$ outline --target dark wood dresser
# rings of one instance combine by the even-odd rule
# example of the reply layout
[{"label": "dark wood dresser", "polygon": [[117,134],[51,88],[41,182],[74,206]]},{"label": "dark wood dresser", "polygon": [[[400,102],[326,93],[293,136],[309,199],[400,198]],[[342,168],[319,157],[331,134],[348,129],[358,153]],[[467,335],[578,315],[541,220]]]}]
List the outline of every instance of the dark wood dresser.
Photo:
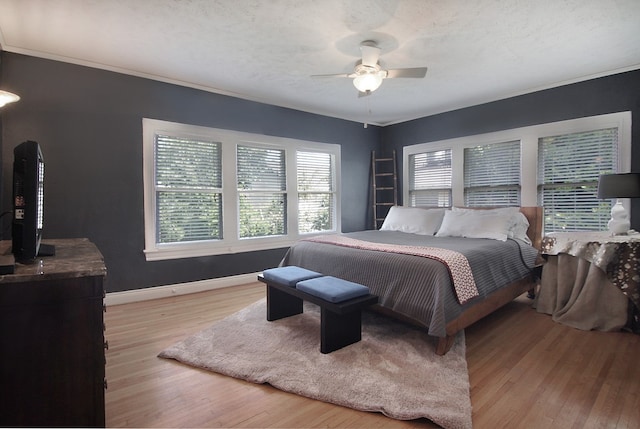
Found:
[{"label": "dark wood dresser", "polygon": [[43,242],[55,246],[55,256],[39,257],[35,263],[27,265],[16,264],[14,274],[0,275],[0,384],[2,392],[0,399],[0,426],[58,426],[105,427],[105,343],[103,318],[106,269],[102,255],[93,243],[86,239],[43,240]]}]

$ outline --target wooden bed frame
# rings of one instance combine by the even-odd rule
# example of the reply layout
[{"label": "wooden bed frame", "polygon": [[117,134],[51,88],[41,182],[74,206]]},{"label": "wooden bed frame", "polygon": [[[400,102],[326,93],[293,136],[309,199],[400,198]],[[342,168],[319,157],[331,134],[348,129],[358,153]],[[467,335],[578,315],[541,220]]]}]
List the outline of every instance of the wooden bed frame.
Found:
[{"label": "wooden bed frame", "polygon": [[[446,324],[446,337],[437,337],[436,354],[445,355],[453,345],[457,333],[467,327],[510,302],[517,297],[526,292],[533,293],[538,277],[533,272],[527,276],[493,293],[464,311],[455,319]],[[520,207],[520,211],[525,215],[530,224],[527,234],[535,248],[540,250],[542,238],[543,207]],[[416,321],[406,318],[376,304],[373,309],[382,313],[415,325]],[[536,265],[542,265],[541,259],[539,256]],[[477,208],[480,210],[485,208]]]},{"label": "wooden bed frame", "polygon": [[[452,347],[457,333],[467,327],[510,302],[517,297],[528,291],[532,291],[535,287],[537,280],[535,275],[532,273],[526,277],[510,285],[495,292],[465,311],[455,319],[447,323],[446,328],[446,337],[438,338],[436,349],[437,355],[443,355]],[[543,207],[521,207],[520,210],[527,218],[530,224],[527,234],[531,240],[534,247],[540,250],[542,238]]]}]

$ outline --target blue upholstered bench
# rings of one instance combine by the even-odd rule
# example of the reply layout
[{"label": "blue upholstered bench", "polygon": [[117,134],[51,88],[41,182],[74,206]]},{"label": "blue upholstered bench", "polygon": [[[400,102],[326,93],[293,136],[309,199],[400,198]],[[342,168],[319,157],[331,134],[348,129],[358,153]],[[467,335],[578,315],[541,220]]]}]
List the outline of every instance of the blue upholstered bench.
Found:
[{"label": "blue upholstered bench", "polygon": [[267,320],[272,321],[303,313],[303,301],[311,302],[319,306],[321,310],[321,353],[328,353],[361,340],[361,309],[378,302],[378,297],[371,294],[368,287],[359,284],[294,266],[289,266],[265,270],[257,279],[267,284]]},{"label": "blue upholstered bench", "polygon": [[316,277],[301,281],[296,284],[297,289],[327,301],[334,303],[338,303],[360,297],[369,295],[369,288],[360,284],[329,276]]},{"label": "blue upholstered bench", "polygon": [[296,266],[285,266],[276,268],[268,269],[263,271],[263,277],[267,280],[287,285],[291,287],[296,287],[297,283],[306,280],[322,276],[322,274]]}]

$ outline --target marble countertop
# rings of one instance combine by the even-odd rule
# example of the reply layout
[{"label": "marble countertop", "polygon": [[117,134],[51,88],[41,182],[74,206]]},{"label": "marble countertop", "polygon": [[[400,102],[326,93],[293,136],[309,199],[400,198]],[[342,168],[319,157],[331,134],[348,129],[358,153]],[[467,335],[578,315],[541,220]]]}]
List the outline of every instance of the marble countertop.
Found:
[{"label": "marble countertop", "polygon": [[[0,275],[0,283],[30,282],[36,280],[47,280],[93,276],[105,276],[107,271],[102,254],[92,242],[85,238],[76,238],[72,239],[54,239],[42,240],[42,243],[55,246],[55,255],[38,257],[32,264],[15,263],[14,274]],[[0,241],[0,254],[7,255],[11,253],[11,240]]]}]

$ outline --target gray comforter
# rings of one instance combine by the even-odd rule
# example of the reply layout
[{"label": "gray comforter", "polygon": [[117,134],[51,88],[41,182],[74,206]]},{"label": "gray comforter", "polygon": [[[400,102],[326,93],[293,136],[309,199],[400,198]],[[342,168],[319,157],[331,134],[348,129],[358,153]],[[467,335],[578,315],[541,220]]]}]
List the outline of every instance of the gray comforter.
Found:
[{"label": "gray comforter", "polygon": [[468,259],[480,296],[461,306],[454,292],[449,271],[443,263],[424,257],[360,249],[302,240],[293,245],[286,254],[281,265],[294,265],[366,285],[371,289],[371,293],[378,295],[380,305],[428,329],[430,335],[444,337],[447,322],[457,318],[463,310],[478,303],[494,291],[510,284],[528,275],[533,267],[538,251],[522,241],[509,239],[505,242],[495,240],[428,236],[388,231],[363,231],[343,234],[354,239],[379,243],[447,248],[464,254]]}]

